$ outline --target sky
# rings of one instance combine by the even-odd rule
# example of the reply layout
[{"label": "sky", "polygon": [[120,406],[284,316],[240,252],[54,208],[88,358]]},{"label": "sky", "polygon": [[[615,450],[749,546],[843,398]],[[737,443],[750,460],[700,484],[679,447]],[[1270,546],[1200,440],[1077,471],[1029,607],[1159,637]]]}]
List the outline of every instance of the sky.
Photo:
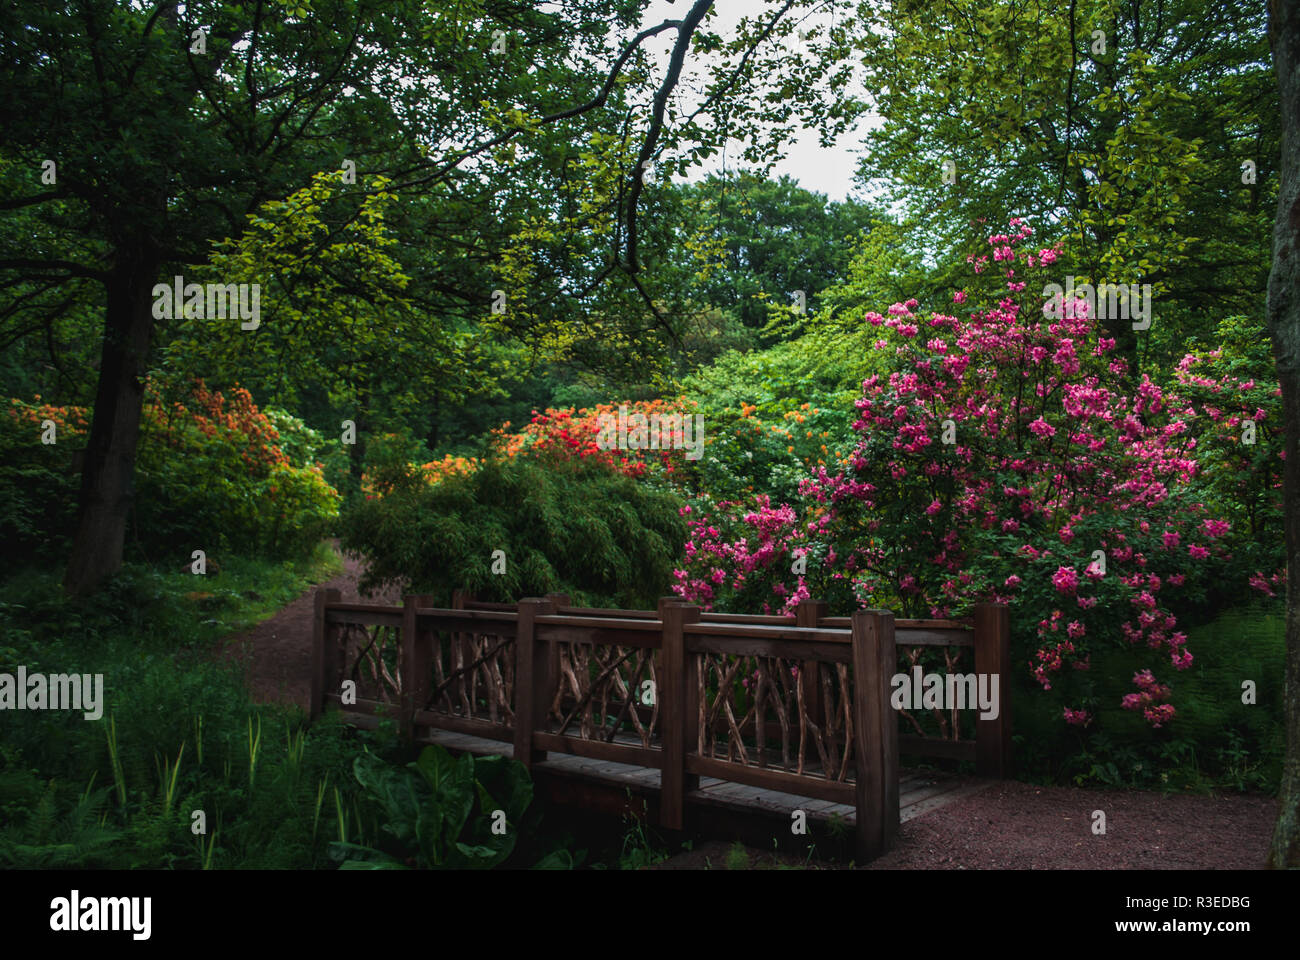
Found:
[{"label": "sky", "polygon": [[[787,174],[799,181],[804,188],[825,194],[832,201],[843,201],[851,192],[860,198],[867,195],[853,183],[861,142],[860,135],[848,132],[831,148],[823,148],[815,131],[805,131],[786,147],[787,156],[773,168],[772,177]],[[759,14],[768,6],[760,0],[718,0],[710,27],[727,38],[743,16]],[[643,25],[648,26],[669,19],[680,19],[689,5],[689,0],[652,0],[645,11]],[[656,56],[661,76],[677,33],[669,31],[647,42],[647,50]],[[691,173],[688,180],[697,180],[720,169],[720,163],[713,158]],[[727,150],[727,167],[733,170],[740,155],[740,144]],[[858,126],[859,132],[874,122],[871,117]],[[809,27],[818,22],[815,16],[805,22]],[[689,80],[685,70],[682,81]]]}]

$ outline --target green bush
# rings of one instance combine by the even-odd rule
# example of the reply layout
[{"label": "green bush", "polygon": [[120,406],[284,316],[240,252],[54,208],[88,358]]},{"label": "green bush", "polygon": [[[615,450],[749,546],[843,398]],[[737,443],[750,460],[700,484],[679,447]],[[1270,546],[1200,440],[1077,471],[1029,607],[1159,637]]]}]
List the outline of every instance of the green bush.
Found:
[{"label": "green bush", "polygon": [[[407,865],[424,869],[487,869],[504,863],[513,853],[534,789],[527,768],[516,761],[499,756],[475,757],[466,753],[455,759],[439,745],[426,746],[417,760],[400,768],[365,752],[354,760],[354,774],[370,806],[380,814],[376,845],[336,841],[330,845],[330,854],[345,869],[404,869]],[[538,865],[544,868],[572,866],[572,857],[558,850]]]},{"label": "green bush", "polygon": [[[0,554],[0,575],[35,565],[51,565],[66,560],[68,545],[75,530],[75,510],[80,478],[74,469],[74,444],[70,439],[76,420],[64,427],[66,411],[22,403],[10,399],[8,408],[0,413],[0,542],[6,547]],[[56,443],[43,444],[41,422],[47,418],[56,420]]]},{"label": "green bush", "polygon": [[[400,583],[415,591],[431,593],[448,603],[453,589],[465,587],[481,599],[509,602],[526,596],[565,591],[577,603],[618,607],[651,606],[666,592],[685,537],[680,500],[671,492],[655,489],[601,465],[579,460],[542,464],[521,458],[487,462],[468,476],[449,477],[434,485],[397,467],[377,475],[389,492],[373,495],[343,519],[343,548],[363,554],[369,562],[363,589],[382,583]],[[493,552],[504,551],[504,573],[493,573]]]}]

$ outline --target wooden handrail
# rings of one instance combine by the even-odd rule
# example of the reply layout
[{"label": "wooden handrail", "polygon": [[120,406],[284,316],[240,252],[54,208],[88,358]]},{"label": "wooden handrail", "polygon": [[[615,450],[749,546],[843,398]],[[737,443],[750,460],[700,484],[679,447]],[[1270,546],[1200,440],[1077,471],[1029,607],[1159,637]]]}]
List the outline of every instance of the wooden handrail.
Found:
[{"label": "wooden handrail", "polygon": [[[553,751],[660,769],[660,821],[672,830],[685,827],[687,795],[697,787],[700,774],[854,803],[858,813],[858,854],[866,860],[889,848],[898,829],[898,751],[973,760],[981,776],[1006,777],[1011,770],[1009,613],[1005,605],[979,604],[970,620],[896,620],[889,611],[858,611],[850,617],[829,617],[823,601],[803,600],[793,617],[706,613],[678,598],[663,598],[655,611],[572,607],[564,595],[528,599],[514,605],[477,602],[458,593],[451,608],[434,607],[432,596],[408,596],[401,607],[342,601],[337,589],[316,591],[311,711],[314,718],[326,704],[372,715],[381,704],[365,699],[344,708],[337,685],[343,668],[342,628],[350,624],[400,629],[401,727],[407,737],[433,726],[513,742],[513,756],[531,769]],[[847,768],[840,764],[838,778],[803,771],[802,760],[773,769],[763,759],[761,742],[756,764],[701,755],[701,662],[717,656],[712,670],[729,655],[784,659],[798,664],[799,722],[823,726],[828,720],[817,679],[823,663],[851,669],[851,730],[853,783],[843,781]],[[899,736],[897,717],[890,703],[891,679],[898,669],[898,647],[973,647],[976,673],[1000,677],[998,716],[977,719],[974,742]],[[619,679],[622,712],[600,738],[584,739],[546,729],[552,702],[559,703],[560,652],[563,644],[627,647],[643,666],[654,661],[655,701],[627,700],[635,675]],[[458,682],[462,704],[469,704],[461,677],[495,670],[497,692],[491,719],[456,707],[434,708],[433,670],[442,634],[451,634],[457,665],[438,690]],[[630,716],[645,731],[641,745],[613,741],[614,731]],[[752,718],[761,740],[769,736],[774,723],[764,714]],[[712,736],[727,733],[726,721],[709,720]],[[658,743],[648,739],[657,716]],[[493,639],[493,646],[477,646],[479,636]],[[507,710],[505,721],[497,719],[497,703]],[[514,686],[501,688],[505,676]]]}]

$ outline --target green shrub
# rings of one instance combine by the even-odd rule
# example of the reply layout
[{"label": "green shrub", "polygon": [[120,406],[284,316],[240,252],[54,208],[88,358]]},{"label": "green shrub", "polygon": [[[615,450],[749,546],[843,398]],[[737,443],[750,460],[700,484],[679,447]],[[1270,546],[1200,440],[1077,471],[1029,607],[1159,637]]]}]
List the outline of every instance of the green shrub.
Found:
[{"label": "green shrub", "polygon": [[[677,496],[638,482],[603,465],[577,460],[543,464],[519,458],[502,462],[488,461],[470,475],[448,477],[433,486],[396,468],[382,476],[390,492],[367,499],[343,521],[342,545],[365,556],[369,564],[362,589],[382,583],[400,583],[448,602],[452,589],[466,588],[482,599],[506,601],[553,592],[567,592],[576,603],[619,607],[652,606],[666,591],[686,533]],[[493,552],[504,551],[504,573],[493,573]]]}]

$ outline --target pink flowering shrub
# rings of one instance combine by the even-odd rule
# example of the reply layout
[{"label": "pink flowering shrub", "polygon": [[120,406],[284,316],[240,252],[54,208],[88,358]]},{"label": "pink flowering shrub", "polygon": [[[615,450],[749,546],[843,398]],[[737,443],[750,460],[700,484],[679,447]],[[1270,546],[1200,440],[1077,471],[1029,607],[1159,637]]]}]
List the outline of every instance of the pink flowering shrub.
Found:
[{"label": "pink flowering shrub", "polygon": [[[1132,372],[1081,301],[1044,304],[1043,285],[1063,281],[1052,271],[1059,249],[1035,246],[1030,226],[1014,218],[1007,233],[989,237],[990,256],[969,259],[977,277],[952,299],[966,314],[918,313],[915,299],[865,317],[879,332],[876,348],[893,354],[893,372],[864,381],[854,428],[859,440],[845,470],[820,469],[801,485],[802,506],[761,504],[728,523],[716,514],[696,521],[676,589],[685,597],[731,609],[788,609],[801,595],[890,608],[901,616],[962,617],[979,600],[1011,604],[1015,649],[1040,688],[1061,699],[1063,721],[1083,728],[1093,720],[1100,700],[1091,673],[1093,651],[1118,650],[1144,664],[1123,704],[1157,728],[1175,718],[1169,679],[1193,663],[1178,612],[1197,607],[1234,562],[1234,528],[1244,522],[1229,490],[1215,492],[1202,477],[1203,444],[1220,449],[1239,426],[1236,409],[1257,399],[1224,377],[1192,380],[1209,360],[1185,360],[1187,378],[1165,387]],[[1243,588],[1252,572],[1258,589],[1270,567],[1260,554],[1232,573]],[[789,565],[800,552],[808,554],[807,576],[793,574]],[[1217,406],[1194,402],[1185,393],[1213,391]],[[1220,452],[1215,466],[1239,470]]]},{"label": "pink flowering shrub", "polygon": [[[802,552],[812,548],[793,506],[772,507],[767,496],[760,495],[749,509],[737,502],[721,501],[710,514],[702,514],[689,505],[681,511],[687,518],[688,532],[683,569],[674,571],[674,592],[701,605],[704,609],[743,610],[771,614],[791,614],[801,599],[811,597],[805,577],[791,572]],[[811,555],[804,560],[804,566],[817,566]]]}]

